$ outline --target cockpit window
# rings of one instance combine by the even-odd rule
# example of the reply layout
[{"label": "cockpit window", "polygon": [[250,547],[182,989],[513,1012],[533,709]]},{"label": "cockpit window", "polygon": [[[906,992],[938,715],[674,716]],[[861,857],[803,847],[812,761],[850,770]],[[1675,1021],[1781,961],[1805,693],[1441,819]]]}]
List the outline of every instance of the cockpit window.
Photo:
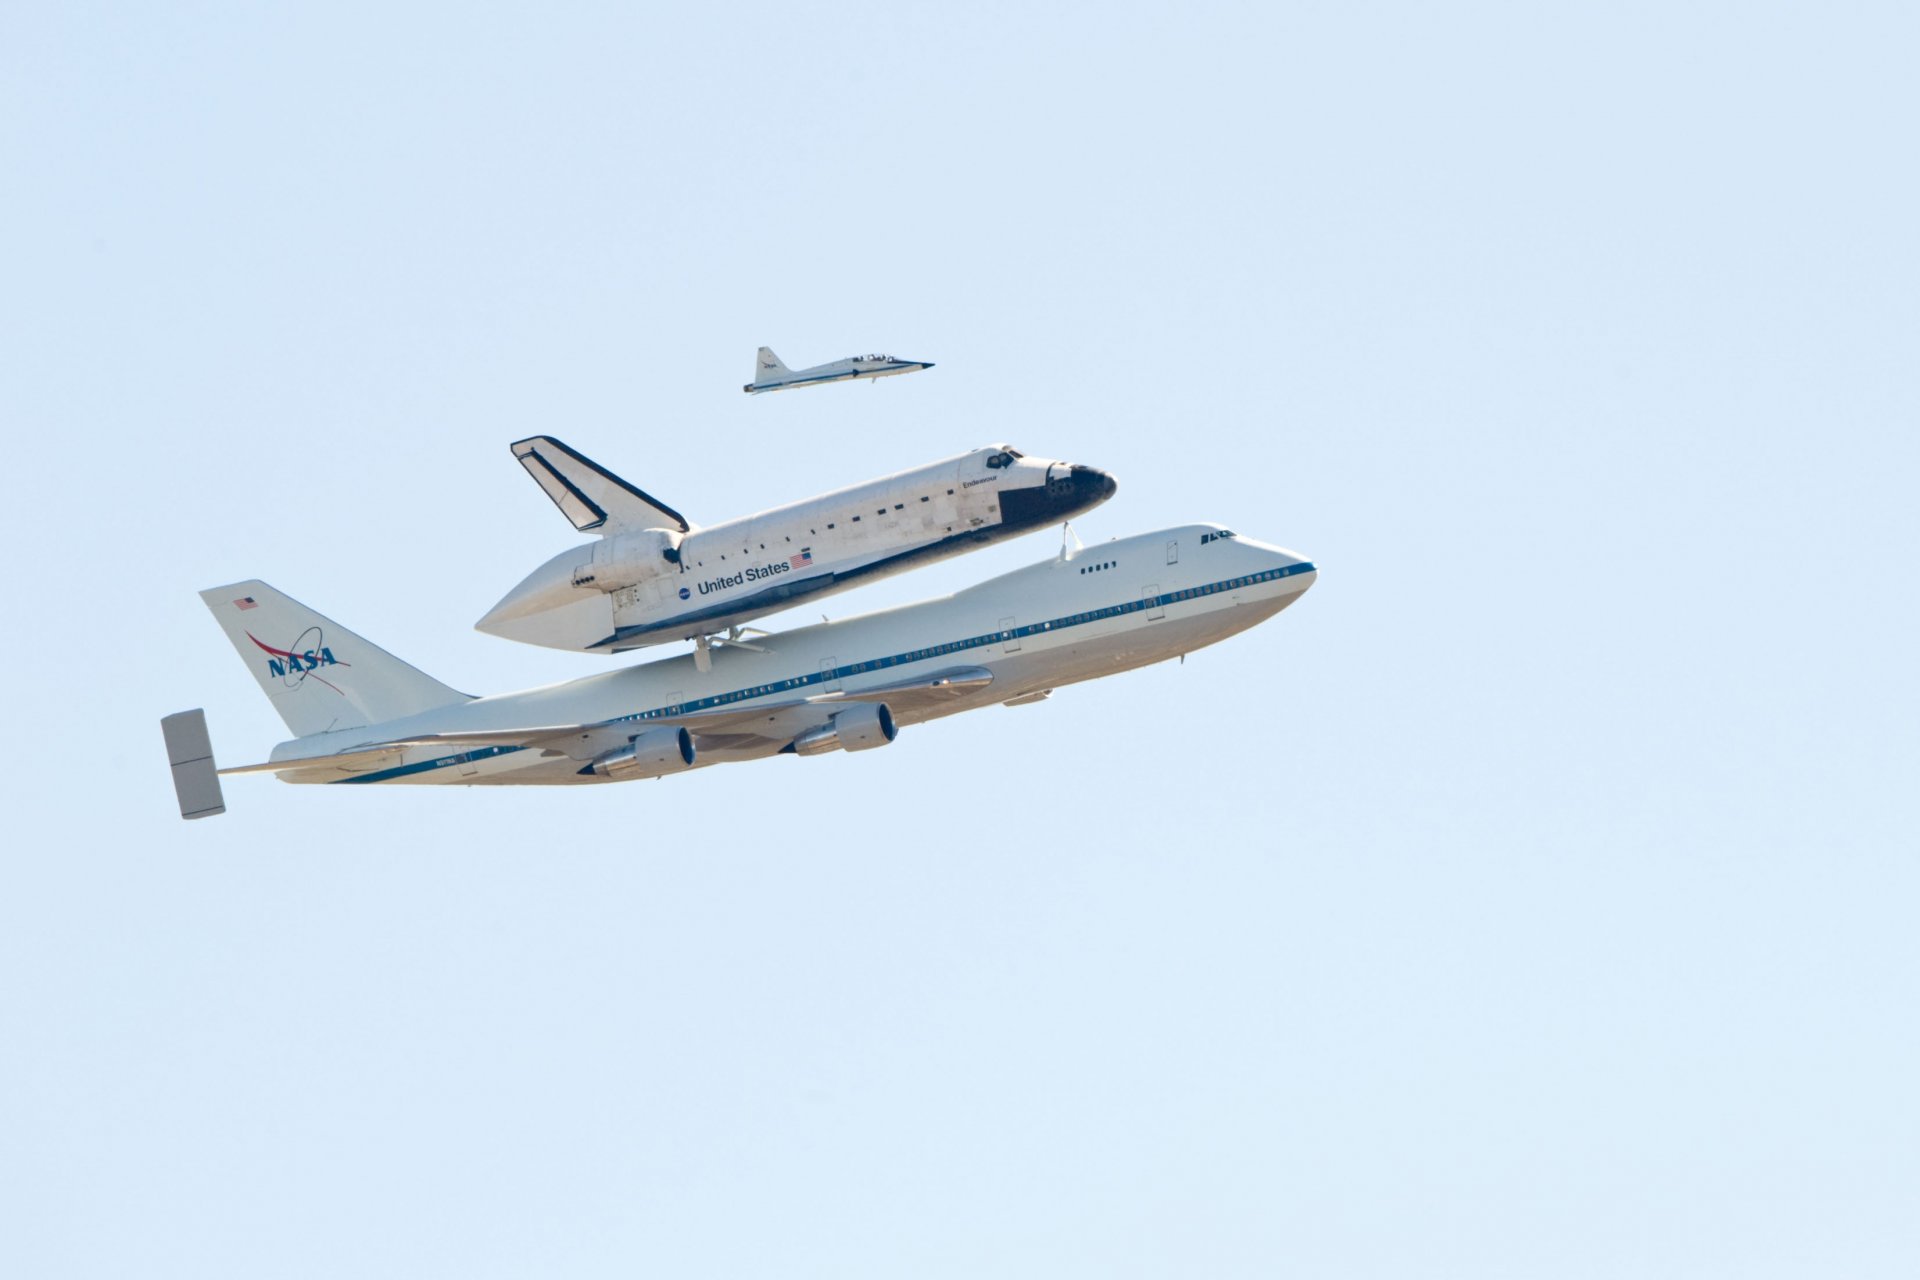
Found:
[{"label": "cockpit window", "polygon": [[1011,464],[1013,460],[1013,455],[1006,451],[991,454],[986,460],[987,467],[995,469],[1003,468]]},{"label": "cockpit window", "polygon": [[1024,458],[1024,454],[1011,448],[1007,448],[1003,451],[1007,457],[1014,459]]}]

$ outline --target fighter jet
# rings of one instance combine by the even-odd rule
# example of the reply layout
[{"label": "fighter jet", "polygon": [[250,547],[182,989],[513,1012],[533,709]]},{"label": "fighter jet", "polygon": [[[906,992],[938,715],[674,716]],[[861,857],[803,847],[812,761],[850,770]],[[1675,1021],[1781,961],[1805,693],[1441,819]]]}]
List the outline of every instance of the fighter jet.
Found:
[{"label": "fighter jet", "polygon": [[789,369],[770,348],[760,347],[757,355],[754,381],[743,386],[743,391],[751,394],[865,378],[872,380],[932,368],[934,363],[898,359],[886,354],[867,354],[797,371]]},{"label": "fighter jet", "polygon": [[[201,592],[202,598],[293,736],[261,763],[218,770],[201,710],[179,712],[162,722],[182,817],[205,817],[225,811],[219,775],[273,773],[286,782],[329,784],[589,784],[664,776],[714,764],[875,749],[893,743],[902,727],[988,706],[1037,704],[1054,689],[1175,658],[1249,629],[1296,603],[1318,575],[1305,558],[1214,525],[1186,525],[1094,545],[995,578],[950,596],[771,636],[752,652],[724,652],[704,672],[684,654],[521,693],[476,698],[460,693],[256,579]],[[1273,685],[1269,668],[1245,678],[1243,691]]]},{"label": "fighter jet", "polygon": [[704,529],[552,437],[539,436],[513,443],[511,452],[578,531],[600,534],[598,541],[561,552],[529,575],[475,625],[482,632],[535,645],[606,654],[685,639],[695,640],[703,670],[716,635],[742,644],[738,627],[762,615],[1072,518],[1106,500],[1117,490],[1114,478],[1097,468],[1026,456],[1006,445],[996,445]]}]

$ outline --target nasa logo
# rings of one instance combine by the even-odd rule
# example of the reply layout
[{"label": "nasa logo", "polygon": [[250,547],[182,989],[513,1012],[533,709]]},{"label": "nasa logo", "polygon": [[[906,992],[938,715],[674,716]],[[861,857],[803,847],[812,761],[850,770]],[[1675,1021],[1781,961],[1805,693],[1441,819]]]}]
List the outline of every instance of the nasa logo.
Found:
[{"label": "nasa logo", "polygon": [[279,649],[262,642],[250,632],[246,633],[251,641],[268,655],[267,666],[269,674],[279,678],[287,688],[300,688],[310,675],[321,684],[337,693],[342,692],[338,687],[313,673],[323,666],[351,666],[338,661],[324,642],[324,635],[319,627],[308,627],[287,649]]},{"label": "nasa logo", "polygon": [[691,591],[687,588],[683,587],[678,590],[678,597],[683,601],[691,598]]}]

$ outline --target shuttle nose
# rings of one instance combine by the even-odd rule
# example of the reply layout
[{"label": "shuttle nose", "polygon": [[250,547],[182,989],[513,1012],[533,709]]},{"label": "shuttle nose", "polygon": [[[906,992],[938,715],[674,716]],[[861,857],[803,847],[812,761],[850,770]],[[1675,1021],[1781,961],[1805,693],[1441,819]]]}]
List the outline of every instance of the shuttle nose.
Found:
[{"label": "shuttle nose", "polygon": [[[1115,493],[1118,484],[1110,474],[1093,467],[1057,461],[1047,461],[1044,484],[1015,485],[1000,492],[1000,504],[1004,523],[1011,529],[1026,529],[1070,519],[1100,504]],[[1037,464],[1023,471],[1023,476],[1040,477]]]},{"label": "shuttle nose", "polygon": [[1097,468],[1076,464],[1070,470],[1076,495],[1080,500],[1091,504],[1105,501],[1117,491],[1117,480],[1110,474]]}]

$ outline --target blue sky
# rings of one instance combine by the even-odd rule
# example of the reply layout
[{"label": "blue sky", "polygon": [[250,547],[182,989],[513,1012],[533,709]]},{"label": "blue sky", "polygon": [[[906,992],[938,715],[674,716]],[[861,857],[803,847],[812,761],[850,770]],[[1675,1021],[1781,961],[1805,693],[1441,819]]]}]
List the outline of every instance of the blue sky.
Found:
[{"label": "blue sky", "polygon": [[[11,434],[9,834],[0,862],[0,1270],[19,1275],[1803,1275],[1908,1276],[1920,1265],[1914,680],[1917,271],[1912,12],[1896,6],[1626,6],[730,7],[725,10],[70,5],[0,14],[0,399]],[[1089,541],[1204,518],[1311,555],[1324,574],[1299,608],[1192,659],[906,733],[891,750],[586,790],[338,792],[235,778],[219,821],[177,821],[155,720],[203,704],[223,763],[261,759],[283,733],[194,593],[258,575],[462,689],[503,692],[607,665],[478,636],[472,620],[572,536],[505,449],[531,433],[553,433],[708,523],[995,440],[1113,470],[1120,494],[1077,526]],[[798,366],[875,348],[939,363],[915,377],[754,399],[738,393],[762,342]],[[1044,534],[831,601],[838,614],[932,595],[1053,553]]]}]

